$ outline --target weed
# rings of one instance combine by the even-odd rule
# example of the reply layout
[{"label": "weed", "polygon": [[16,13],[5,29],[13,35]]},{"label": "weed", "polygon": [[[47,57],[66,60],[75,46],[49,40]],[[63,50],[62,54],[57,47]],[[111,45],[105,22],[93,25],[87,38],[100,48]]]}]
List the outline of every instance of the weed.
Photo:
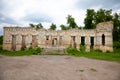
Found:
[{"label": "weed", "polygon": [[83,72],[85,71],[82,69],[78,71]]},{"label": "weed", "polygon": [[97,72],[97,70],[93,68],[89,69],[94,72]]}]

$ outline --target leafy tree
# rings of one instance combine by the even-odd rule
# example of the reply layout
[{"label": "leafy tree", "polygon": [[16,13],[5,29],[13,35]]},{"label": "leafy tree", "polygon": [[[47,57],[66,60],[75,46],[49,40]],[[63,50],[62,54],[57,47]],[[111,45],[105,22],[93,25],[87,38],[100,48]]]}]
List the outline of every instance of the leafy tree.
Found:
[{"label": "leafy tree", "polygon": [[56,24],[54,24],[52,23],[50,27],[50,29],[55,30],[56,30]]},{"label": "leafy tree", "polygon": [[36,25],[31,23],[30,24],[29,23],[30,27],[34,28],[39,29],[43,28],[42,24],[40,23]]},{"label": "leafy tree", "polygon": [[3,36],[0,36],[0,44],[4,43],[3,42]]},{"label": "leafy tree", "polygon": [[95,28],[98,23],[103,22],[109,21],[113,21],[114,25],[113,31],[113,35],[114,47],[118,48],[119,47],[120,49],[120,44],[119,46],[120,42],[120,13],[119,15],[116,13],[112,15],[112,10],[110,9],[111,10],[100,9],[97,11],[96,12],[92,9],[87,9],[86,19],[85,17],[84,22],[86,30],[87,29],[91,29]]},{"label": "leafy tree", "polygon": [[87,9],[86,19],[85,17],[84,22],[86,30],[87,29],[91,29],[95,28],[97,24],[101,22],[112,21],[112,16],[113,18],[112,14],[112,10],[110,9],[111,10],[99,9],[99,10],[95,12],[94,9]]},{"label": "leafy tree", "polygon": [[87,9],[87,12],[85,20],[84,18],[85,29],[91,29],[95,28],[94,17],[95,17],[95,13],[94,9]]},{"label": "leafy tree", "polygon": [[62,24],[61,26],[60,24],[61,30],[68,30],[68,27]]},{"label": "leafy tree", "polygon": [[68,15],[67,19],[67,23],[69,28],[77,28],[78,27],[76,23],[74,18],[70,15]]},{"label": "leafy tree", "polygon": [[39,29],[43,28],[42,24],[40,23],[36,25],[36,28]]},{"label": "leafy tree", "polygon": [[29,23],[30,27],[35,28],[35,25],[31,23],[30,24]]},{"label": "leafy tree", "polygon": [[99,9],[95,14],[95,19],[94,20],[95,24],[97,24],[101,22],[111,21],[112,19],[112,10],[111,9],[109,10]]},{"label": "leafy tree", "polygon": [[114,25],[113,34],[113,40],[116,41],[120,41],[120,15],[119,15],[116,13],[114,13],[113,18]]}]

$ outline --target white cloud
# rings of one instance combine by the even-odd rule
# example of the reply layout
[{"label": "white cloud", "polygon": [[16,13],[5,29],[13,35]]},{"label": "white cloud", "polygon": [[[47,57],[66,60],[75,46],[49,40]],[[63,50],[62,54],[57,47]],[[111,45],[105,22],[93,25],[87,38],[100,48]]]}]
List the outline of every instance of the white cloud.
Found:
[{"label": "white cloud", "polygon": [[[21,25],[25,25],[25,26],[32,22],[33,21],[27,21],[23,19],[28,15],[32,14],[46,14],[48,16],[52,17],[53,21],[51,21],[51,23],[53,23],[57,24],[58,27],[61,24],[66,24],[66,18],[68,14],[74,15],[72,16],[75,17],[76,21],[76,22],[81,23],[78,25],[82,24],[83,12],[81,10],[77,10],[75,9],[75,5],[78,0],[58,0],[60,1],[56,0],[14,0],[10,1],[8,0],[4,0],[3,3],[5,7],[4,8],[0,13],[4,14],[8,17],[11,18],[16,21]],[[48,27],[50,24],[50,22],[46,22],[42,22],[42,23],[46,29],[47,27],[48,29]],[[82,15],[80,18],[81,13]],[[42,15],[38,15],[40,16]]]}]

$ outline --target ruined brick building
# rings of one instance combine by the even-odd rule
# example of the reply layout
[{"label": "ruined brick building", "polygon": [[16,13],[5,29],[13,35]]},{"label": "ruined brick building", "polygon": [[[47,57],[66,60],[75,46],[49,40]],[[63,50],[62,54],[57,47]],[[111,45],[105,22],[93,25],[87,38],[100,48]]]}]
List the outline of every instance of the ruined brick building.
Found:
[{"label": "ruined brick building", "polygon": [[[33,47],[38,46],[44,49],[51,48],[64,48],[64,49],[69,46],[75,47],[75,45],[77,49],[80,50],[80,44],[84,44],[85,48],[86,48],[85,51],[88,52],[90,51],[90,46],[93,46],[94,49],[99,49],[103,51],[103,52],[108,51],[113,51],[113,40],[112,36],[113,22],[109,21],[110,22],[105,22],[99,23],[96,27],[96,29],[79,29],[61,30],[55,30],[37,29],[29,27],[4,27],[3,47],[4,50],[20,50],[23,46],[27,48],[29,48],[31,46]],[[92,43],[94,44],[91,44]]]}]

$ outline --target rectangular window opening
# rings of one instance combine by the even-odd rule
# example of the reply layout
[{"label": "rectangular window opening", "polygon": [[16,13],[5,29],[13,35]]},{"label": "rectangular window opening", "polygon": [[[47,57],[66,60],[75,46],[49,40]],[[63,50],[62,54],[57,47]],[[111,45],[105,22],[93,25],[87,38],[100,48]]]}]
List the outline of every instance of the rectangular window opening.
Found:
[{"label": "rectangular window opening", "polygon": [[85,45],[85,37],[83,35],[81,38],[81,45]]}]

